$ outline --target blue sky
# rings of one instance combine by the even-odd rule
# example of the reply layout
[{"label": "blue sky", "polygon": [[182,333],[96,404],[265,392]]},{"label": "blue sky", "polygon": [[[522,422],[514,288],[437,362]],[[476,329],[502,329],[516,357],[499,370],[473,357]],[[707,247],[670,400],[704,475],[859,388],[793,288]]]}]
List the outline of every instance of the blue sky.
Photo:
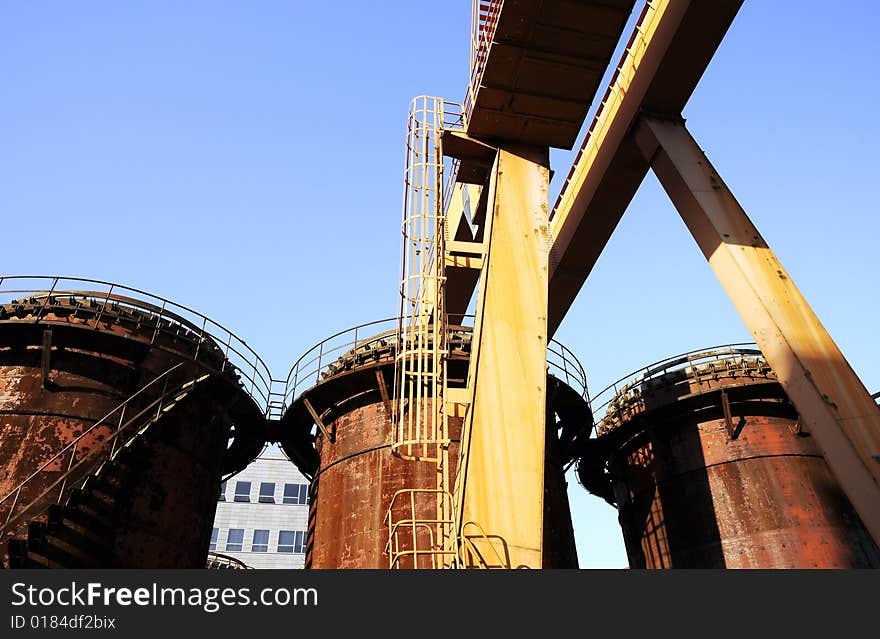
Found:
[{"label": "blue sky", "polygon": [[[339,328],[395,314],[399,264],[399,229],[406,108],[411,97],[425,92],[460,101],[467,77],[470,1],[422,2],[293,2],[16,2],[0,1],[0,208],[3,274],[54,273],[113,280],[169,297],[211,316],[244,337],[279,374],[313,343]],[[871,391],[880,390],[880,344],[876,338],[878,249],[877,245],[878,43],[874,30],[880,11],[872,1],[849,2],[845,11],[820,0],[745,3],[684,113],[689,127]],[[649,175],[556,337],[580,356],[595,390],[643,365],[691,349],[750,337],[654,177]],[[571,477],[570,488],[582,567],[621,567],[627,564],[613,508],[586,494]],[[573,154],[553,151],[554,197]]]}]

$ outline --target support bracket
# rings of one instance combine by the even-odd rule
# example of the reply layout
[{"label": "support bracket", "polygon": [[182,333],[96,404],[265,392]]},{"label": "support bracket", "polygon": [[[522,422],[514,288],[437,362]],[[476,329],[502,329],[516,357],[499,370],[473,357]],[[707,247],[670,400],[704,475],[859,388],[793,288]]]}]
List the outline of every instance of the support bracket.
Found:
[{"label": "support bracket", "polygon": [[309,399],[304,397],[303,399],[303,403],[306,408],[315,422],[317,426],[326,439],[332,443],[335,443],[335,437],[324,424],[320,416],[310,402]]},{"label": "support bracket", "polygon": [[45,329],[43,332],[42,343],[41,366],[41,381],[43,389],[51,390],[52,384],[49,378],[49,373],[51,369],[52,329]]}]

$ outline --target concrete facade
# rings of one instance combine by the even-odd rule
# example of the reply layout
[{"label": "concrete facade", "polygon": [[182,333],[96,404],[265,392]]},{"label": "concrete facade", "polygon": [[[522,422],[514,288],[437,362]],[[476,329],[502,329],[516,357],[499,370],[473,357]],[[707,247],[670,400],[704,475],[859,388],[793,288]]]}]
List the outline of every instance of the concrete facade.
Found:
[{"label": "concrete facade", "polygon": [[252,568],[300,568],[304,566],[308,509],[308,481],[278,449],[269,446],[253,463],[222,485],[212,532],[210,551],[235,557]]}]

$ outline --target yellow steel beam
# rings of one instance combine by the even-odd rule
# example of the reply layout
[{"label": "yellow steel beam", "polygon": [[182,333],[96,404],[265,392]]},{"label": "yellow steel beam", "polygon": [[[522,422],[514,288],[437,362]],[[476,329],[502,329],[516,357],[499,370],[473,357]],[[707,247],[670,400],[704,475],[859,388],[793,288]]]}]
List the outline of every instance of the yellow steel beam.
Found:
[{"label": "yellow steel beam", "polygon": [[820,446],[827,461],[873,538],[880,543],[880,410],[792,280],[681,121],[642,117],[634,134],[641,149],[770,364],[805,425]]},{"label": "yellow steel beam", "polygon": [[472,394],[463,434],[457,493],[457,533],[466,539],[471,557],[480,556],[493,567],[501,556],[506,567],[542,567],[544,452],[545,435],[547,270],[549,241],[547,218],[549,175],[547,149],[518,151],[499,150],[492,173],[485,233],[486,250],[479,286],[468,386]]},{"label": "yellow steel beam", "polygon": [[682,110],[744,0],[649,0],[617,68],[578,155],[564,183],[552,214],[548,332],[553,335],[584,283],[648,170],[631,135],[632,124],[642,111],[678,116]]}]

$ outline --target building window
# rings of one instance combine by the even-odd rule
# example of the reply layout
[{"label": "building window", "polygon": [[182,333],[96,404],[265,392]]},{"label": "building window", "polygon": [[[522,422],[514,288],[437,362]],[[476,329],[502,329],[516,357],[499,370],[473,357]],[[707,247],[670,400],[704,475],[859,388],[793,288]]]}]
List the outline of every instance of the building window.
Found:
[{"label": "building window", "polygon": [[234,500],[236,502],[249,502],[250,498],[251,482],[238,481],[236,484]]},{"label": "building window", "polygon": [[252,552],[268,552],[269,536],[269,530],[254,530],[252,545]]},{"label": "building window", "polygon": [[275,495],[275,484],[270,482],[261,482],[260,486],[259,503],[275,503],[274,499]]},{"label": "building window", "polygon": [[278,540],[277,551],[279,553],[294,553],[295,535],[295,531],[280,531]]},{"label": "building window", "polygon": [[284,484],[284,490],[283,503],[288,504],[308,504],[308,484]]},{"label": "building window", "polygon": [[227,482],[223,481],[220,486],[218,501],[224,501],[226,500],[225,495]]},{"label": "building window", "polygon": [[244,533],[244,529],[229,529],[226,547],[226,551],[240,552],[242,548]]},{"label": "building window", "polygon": [[209,550],[214,552],[216,549],[219,532],[219,528],[213,528],[212,531]]},{"label": "building window", "polygon": [[305,547],[306,535],[304,531],[280,531],[279,534],[277,550],[278,553],[296,553],[301,554],[305,552]]}]

